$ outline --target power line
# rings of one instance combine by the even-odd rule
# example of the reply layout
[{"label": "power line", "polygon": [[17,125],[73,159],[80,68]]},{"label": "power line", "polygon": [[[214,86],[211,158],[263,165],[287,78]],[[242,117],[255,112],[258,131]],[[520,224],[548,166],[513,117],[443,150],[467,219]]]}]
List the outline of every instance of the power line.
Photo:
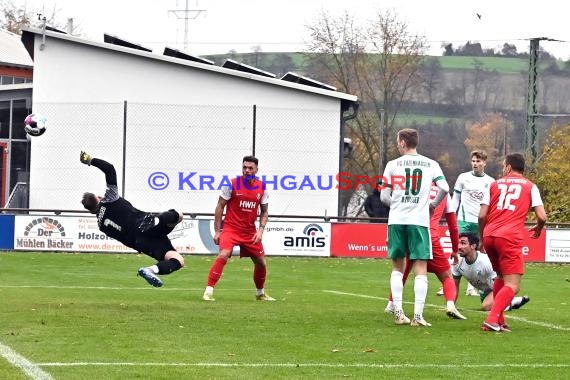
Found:
[{"label": "power line", "polygon": [[[515,38],[493,39],[485,39],[469,38],[464,39],[446,40],[428,40],[427,43],[443,43],[464,42],[466,41],[483,43],[484,42],[497,42],[520,41],[530,41],[535,38]],[[555,39],[544,37],[540,37],[541,41],[542,40],[553,42],[569,43],[570,41]]]},{"label": "power line", "polygon": [[[176,10],[169,10],[168,13],[172,13],[179,19],[184,20],[184,26],[185,24],[184,33],[184,50],[187,51],[188,49],[188,21],[196,19],[199,15],[206,12],[206,9],[188,9],[188,0],[185,0],[185,8],[182,10],[174,9]],[[196,4],[197,6],[197,1]]]}]

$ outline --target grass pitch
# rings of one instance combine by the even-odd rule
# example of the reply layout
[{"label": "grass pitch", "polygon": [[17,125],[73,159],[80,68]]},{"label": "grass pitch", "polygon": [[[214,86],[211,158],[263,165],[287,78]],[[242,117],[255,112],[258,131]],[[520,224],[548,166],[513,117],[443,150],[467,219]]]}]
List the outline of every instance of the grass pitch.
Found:
[{"label": "grass pitch", "polygon": [[[485,314],[478,310],[479,298],[464,296],[465,284],[461,286],[458,308],[469,318],[465,321],[451,320],[445,315],[443,298],[434,295],[440,285],[434,276],[430,275],[430,288],[424,317],[434,325],[428,329],[394,325],[392,317],[383,312],[389,290],[390,263],[385,260],[317,258],[268,258],[267,291],[277,302],[258,302],[254,296],[251,260],[234,258],[228,264],[215,292],[216,302],[204,302],[201,298],[208,271],[214,257],[186,256],[187,266],[178,273],[163,277],[164,287],[156,290],[136,276],[136,269],[153,263],[144,255],[33,253],[0,253],[0,379],[308,379],[436,378],[440,379],[523,378],[541,379],[570,378],[570,309],[568,298],[570,287],[570,265],[528,264],[521,294],[528,294],[532,301],[521,309],[506,314],[513,333],[490,333],[479,330]],[[412,283],[407,285],[404,298],[407,315],[413,311]]]}]

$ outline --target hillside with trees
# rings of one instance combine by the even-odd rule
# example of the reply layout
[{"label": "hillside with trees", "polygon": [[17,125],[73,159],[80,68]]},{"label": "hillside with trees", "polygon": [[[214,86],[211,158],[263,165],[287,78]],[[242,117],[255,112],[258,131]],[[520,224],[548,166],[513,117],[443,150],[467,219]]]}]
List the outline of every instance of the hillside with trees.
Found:
[{"label": "hillside with trees", "polygon": [[[351,122],[347,134],[355,144],[354,156],[347,164],[347,170],[356,173],[373,175],[379,172],[380,118],[381,111],[387,119],[384,129],[386,145],[384,162],[398,154],[392,148],[395,132],[403,127],[412,127],[421,131],[421,152],[440,161],[451,184],[455,183],[458,174],[469,169],[469,152],[474,148],[485,149],[490,155],[488,173],[494,176],[500,175],[502,157],[509,152],[524,151],[526,127],[526,106],[528,86],[528,54],[514,57],[506,55],[466,56],[462,55],[442,56],[418,56],[417,69],[406,93],[384,98],[381,88],[363,88],[370,83],[383,83],[372,72],[375,65],[378,72],[382,71],[379,55],[367,54],[360,63],[357,56],[315,53],[257,53],[209,56],[219,64],[229,58],[254,66],[281,76],[290,71],[336,86],[341,91],[358,95],[361,102],[358,119]],[[539,146],[543,146],[553,123],[570,124],[570,63],[554,60],[546,52],[539,62],[537,105],[540,114],[549,115],[536,118]],[[350,64],[359,67],[368,66],[368,71],[359,75],[349,75],[342,69]],[[332,74],[331,62],[337,64],[334,70],[346,76]]]}]

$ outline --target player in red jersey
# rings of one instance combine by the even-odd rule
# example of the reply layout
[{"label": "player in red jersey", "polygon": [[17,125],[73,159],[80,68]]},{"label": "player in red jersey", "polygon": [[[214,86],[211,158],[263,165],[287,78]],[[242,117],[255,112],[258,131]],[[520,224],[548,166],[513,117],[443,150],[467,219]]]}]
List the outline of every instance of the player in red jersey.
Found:
[{"label": "player in red jersey", "polygon": [[546,222],[547,217],[539,191],[536,185],[523,176],[526,161],[521,153],[513,153],[506,156],[503,162],[503,177],[491,184],[488,191],[484,194],[479,215],[479,224],[480,234],[483,238],[483,246],[497,275],[493,288],[494,302],[492,308],[482,326],[483,331],[510,331],[509,326],[505,324],[503,312],[510,304],[515,295],[519,292],[521,280],[524,273],[524,261],[522,253],[522,242],[525,232],[524,224],[529,210],[533,208],[538,222],[528,230],[531,232],[531,238],[535,239],[539,237]]},{"label": "player in red jersey", "polygon": [[[263,291],[266,277],[266,261],[262,239],[262,235],[268,219],[268,194],[262,181],[255,177],[258,170],[258,158],[251,156],[245,156],[242,161],[242,176],[232,179],[231,187],[224,187],[218,201],[215,211],[214,226],[215,230],[214,241],[220,248],[219,253],[209,272],[206,288],[202,298],[207,301],[214,301],[213,291],[222,274],[224,267],[231,256],[234,246],[240,246],[240,257],[250,257],[254,264],[253,278],[256,288],[256,299],[264,301],[275,301]],[[260,209],[259,222],[259,229],[254,225]],[[222,226],[222,216],[225,208],[226,214]]]},{"label": "player in red jersey", "polygon": [[[447,256],[443,250],[440,239],[440,229],[439,224],[444,212],[450,235],[452,246],[452,256],[455,264],[458,262],[458,249],[459,235],[456,214],[452,207],[450,196],[448,194],[434,211],[430,219],[430,232],[433,258],[427,262],[427,271],[435,274],[443,285],[443,294],[446,300],[446,312],[449,317],[456,319],[468,319],[456,309],[455,303],[457,292],[451,271],[451,267]],[[404,285],[411,270],[411,261],[407,258],[403,279]],[[430,200],[434,200],[439,190],[436,185],[432,183],[430,196]],[[384,312],[393,313],[394,309],[392,301],[392,294],[390,295],[388,304]]]}]

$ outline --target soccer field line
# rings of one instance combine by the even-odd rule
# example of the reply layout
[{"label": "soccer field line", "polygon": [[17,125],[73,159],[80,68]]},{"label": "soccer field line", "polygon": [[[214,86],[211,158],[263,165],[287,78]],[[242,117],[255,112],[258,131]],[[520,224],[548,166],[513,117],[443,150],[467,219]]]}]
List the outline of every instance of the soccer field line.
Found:
[{"label": "soccer field line", "polygon": [[564,331],[570,331],[570,328],[565,327],[544,322],[535,321],[529,320],[525,318],[511,315],[506,316],[506,317],[511,319],[525,323],[536,325],[543,327]]},{"label": "soccer field line", "polygon": [[[90,286],[72,286],[50,285],[0,285],[0,288],[39,288],[52,289],[103,290],[136,291],[155,291],[155,288],[149,287],[148,286],[131,288],[127,287]],[[545,322],[531,320],[521,317],[510,314],[505,317],[525,323],[562,331],[570,331],[570,328]],[[330,290],[323,290],[324,292],[333,294],[380,300],[388,301],[388,298],[375,296]],[[163,287],[159,291],[194,291],[199,292],[203,291],[203,288],[182,288],[178,287],[174,288]],[[425,306],[428,307],[444,310],[444,306],[426,303]],[[251,291],[251,288],[232,288],[231,291]],[[485,313],[484,311],[472,310],[470,311],[481,313]],[[412,305],[414,302],[405,302],[403,303]],[[224,291],[224,289],[220,289],[219,291]]]},{"label": "soccer field line", "polygon": [[[150,286],[138,287],[120,287],[98,286],[73,286],[51,285],[0,285],[0,288],[20,288],[24,289],[28,288],[33,289],[33,288],[44,289],[58,289],[81,290],[110,290],[133,291],[138,291],[142,290],[147,291],[152,291],[156,289]],[[159,291],[198,291],[203,292],[204,288],[205,287],[195,288],[167,287],[161,287]],[[255,291],[250,288],[232,288],[231,291]],[[222,292],[230,289],[220,289],[216,291]]]},{"label": "soccer field line", "polygon": [[43,371],[38,364],[33,363],[24,357],[19,354],[8,346],[5,345],[0,342],[0,355],[4,358],[11,364],[16,367],[20,368],[28,377],[34,380],[53,380],[53,377],[49,374]]},{"label": "soccer field line", "polygon": [[48,362],[37,364],[42,367],[77,367],[100,366],[114,366],[179,367],[201,367],[205,368],[212,367],[241,368],[297,368],[302,367],[325,368],[365,368],[388,369],[422,369],[433,368],[437,369],[472,368],[476,369],[489,368],[503,368],[507,367],[518,368],[570,368],[570,364],[564,363],[503,363],[481,364],[462,364],[458,363],[452,364],[436,364],[430,363],[420,364],[404,364],[360,363],[343,364],[341,363],[222,363],[210,362],[188,363],[143,362]]},{"label": "soccer field line", "polygon": [[[564,331],[570,331],[570,328],[545,322],[535,321],[524,318],[511,315],[510,312],[505,314],[505,317],[511,319],[529,324],[535,325],[551,329],[559,330]],[[323,290],[324,292],[333,294],[350,296],[355,297],[372,299],[388,301],[389,299],[385,297],[372,296],[368,295],[345,292],[338,291],[332,290]],[[445,310],[444,306],[426,303],[425,306],[438,309]],[[478,313],[487,313],[483,311],[471,310]],[[404,304],[408,304],[413,305],[413,302],[403,302]]]}]

